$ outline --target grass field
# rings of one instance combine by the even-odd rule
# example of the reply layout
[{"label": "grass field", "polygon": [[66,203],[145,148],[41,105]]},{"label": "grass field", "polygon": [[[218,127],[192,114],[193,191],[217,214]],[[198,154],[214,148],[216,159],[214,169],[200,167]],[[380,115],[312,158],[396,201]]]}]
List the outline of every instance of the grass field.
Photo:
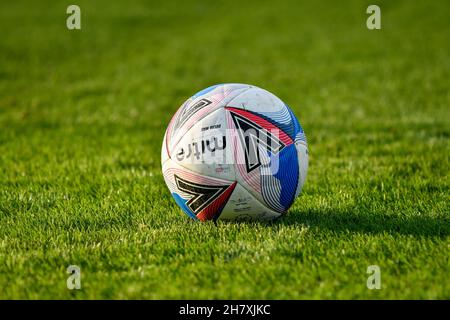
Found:
[{"label": "grass field", "polygon": [[[199,1],[121,2],[80,0],[82,30],[69,32],[66,27],[66,7],[73,2],[39,1],[1,2],[0,11],[0,299],[158,298],[339,299],[450,298],[450,207],[449,188],[450,122],[450,6],[447,1],[378,1],[382,14],[382,30],[367,30],[365,10],[371,1],[322,2],[310,1]],[[272,91],[292,107],[305,130],[310,148],[310,163],[306,185],[287,216],[273,223],[198,223],[190,220],[176,205],[164,183],[160,165],[160,150],[164,132],[173,113],[188,96],[209,85],[226,82],[250,83]],[[369,290],[366,286],[368,265],[380,266],[382,290]],[[80,266],[82,290],[67,290],[67,266]]]}]

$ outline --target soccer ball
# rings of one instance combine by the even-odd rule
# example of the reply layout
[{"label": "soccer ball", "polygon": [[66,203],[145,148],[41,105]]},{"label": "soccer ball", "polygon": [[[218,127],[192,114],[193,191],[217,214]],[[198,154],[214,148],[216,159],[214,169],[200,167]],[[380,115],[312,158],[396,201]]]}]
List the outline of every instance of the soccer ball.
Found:
[{"label": "soccer ball", "polygon": [[220,84],[205,89],[192,96],[180,107],[171,120],[164,136],[161,159],[164,179],[175,201],[187,215],[197,220],[272,220],[284,214],[290,207],[300,192],[305,181],[308,165],[308,152],[306,138],[302,128],[295,116],[288,106],[273,94],[255,86],[243,84]]}]

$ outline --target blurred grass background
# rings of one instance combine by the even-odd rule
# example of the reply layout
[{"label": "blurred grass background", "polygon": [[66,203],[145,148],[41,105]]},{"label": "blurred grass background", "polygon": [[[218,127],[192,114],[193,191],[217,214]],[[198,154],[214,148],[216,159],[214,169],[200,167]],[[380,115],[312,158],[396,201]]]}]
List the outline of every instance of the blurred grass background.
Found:
[{"label": "blurred grass background", "polygon": [[[446,1],[378,1],[382,14],[382,30],[367,30],[365,10],[371,1],[282,1],[132,1],[112,3],[105,1],[76,1],[81,9],[81,30],[71,31],[66,28],[66,8],[71,3],[63,1],[16,1],[0,5],[0,298],[278,298],[450,298],[449,272],[450,222],[449,214],[450,58],[450,4]],[[225,81],[255,84],[276,94],[293,108],[307,134],[310,151],[310,168],[304,190],[286,217],[272,224],[203,224],[190,222],[172,200],[161,176],[160,148],[167,123],[184,100],[202,88]],[[73,263],[82,267],[82,291],[69,291],[66,287],[66,268]],[[366,268],[376,263],[382,271],[382,290],[368,290]]]}]

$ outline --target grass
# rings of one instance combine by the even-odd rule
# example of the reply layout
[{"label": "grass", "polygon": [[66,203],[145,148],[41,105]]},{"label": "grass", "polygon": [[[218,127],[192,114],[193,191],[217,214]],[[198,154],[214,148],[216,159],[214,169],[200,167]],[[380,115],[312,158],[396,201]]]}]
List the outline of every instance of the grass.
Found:
[{"label": "grass", "polygon": [[[211,298],[304,299],[449,299],[450,208],[449,203],[450,105],[449,6],[446,1],[379,1],[382,13],[382,30],[370,31],[365,27],[367,1],[332,2],[266,1],[155,2],[133,1],[122,3],[80,0],[82,31],[68,31],[65,22],[68,3],[15,1],[0,4],[0,237],[0,299],[118,299]],[[287,216],[271,224],[245,223],[196,223],[185,216],[172,200],[163,180],[160,165],[160,149],[165,128],[178,106],[193,93],[214,83],[237,82],[254,84],[274,92],[293,108],[307,134],[310,150],[310,164],[306,186]],[[368,265],[380,265],[382,290],[368,290],[366,286]],[[74,264],[81,267],[81,290],[66,289],[67,267]]]}]

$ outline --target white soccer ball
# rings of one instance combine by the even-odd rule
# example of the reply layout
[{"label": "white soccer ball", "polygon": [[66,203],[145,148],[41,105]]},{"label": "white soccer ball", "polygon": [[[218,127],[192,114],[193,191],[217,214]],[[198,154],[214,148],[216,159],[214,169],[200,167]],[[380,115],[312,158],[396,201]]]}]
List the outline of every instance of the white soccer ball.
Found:
[{"label": "white soccer ball", "polygon": [[273,220],[286,212],[299,194],[305,181],[308,165],[308,152],[306,138],[302,128],[295,116],[288,106],[273,94],[255,86],[243,84],[221,84],[204,89],[187,100],[174,115],[166,131],[163,142],[161,159],[164,179],[174,199],[184,212],[194,219],[203,220]]}]

